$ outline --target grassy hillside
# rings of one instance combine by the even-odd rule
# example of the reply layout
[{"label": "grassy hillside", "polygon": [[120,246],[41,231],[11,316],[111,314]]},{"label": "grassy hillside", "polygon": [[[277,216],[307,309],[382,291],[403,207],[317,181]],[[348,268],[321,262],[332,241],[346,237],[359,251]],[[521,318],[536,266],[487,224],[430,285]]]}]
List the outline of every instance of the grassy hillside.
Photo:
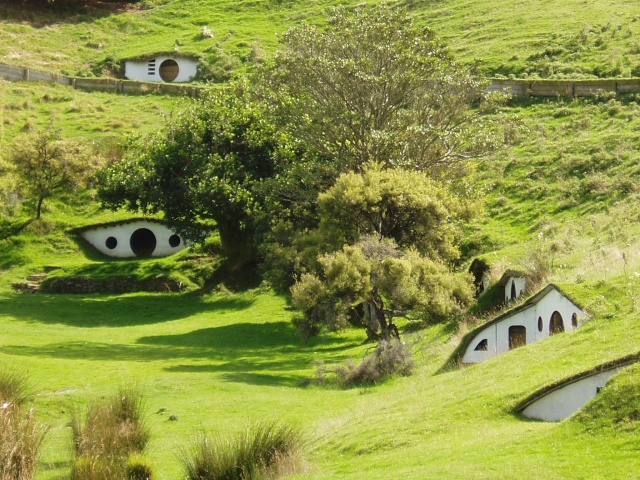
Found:
[{"label": "grassy hillside", "polygon": [[[218,0],[214,2],[203,0],[160,1],[148,0],[135,5],[89,7],[71,11],[53,7],[42,10],[0,5],[0,33],[4,40],[0,48],[0,57],[10,63],[75,75],[98,76],[110,71],[124,59],[162,52],[181,52],[202,56],[213,71],[222,76],[227,69],[245,70],[277,48],[276,34],[301,21],[321,22],[327,9],[338,4],[358,4],[355,0],[343,1],[328,0],[303,2],[274,0],[246,1]],[[637,39],[640,32],[640,5],[623,0],[599,1],[569,0],[447,0],[435,1],[404,0],[398,3],[405,5],[425,24],[435,29],[464,63],[477,64],[487,75],[592,76],[627,76],[640,74],[640,44]],[[201,35],[205,26],[213,33],[213,37]]]},{"label": "grassy hillside", "polygon": [[[517,404],[540,388],[640,349],[640,199],[640,98],[631,96],[622,98],[517,101],[492,113],[506,124],[523,123],[527,131],[513,130],[513,145],[475,163],[477,186],[486,196],[486,215],[468,229],[463,269],[476,254],[489,261],[496,275],[508,267],[544,270],[589,311],[591,318],[581,329],[520,348],[482,364],[438,373],[475,319],[459,325],[435,325],[403,336],[413,347],[418,368],[412,377],[394,379],[381,385],[343,390],[314,384],[317,361],[332,366],[367,355],[370,348],[359,330],[325,334],[305,346],[296,335],[287,301],[263,287],[236,293],[221,285],[206,294],[197,290],[217,269],[215,240],[204,250],[189,250],[166,260],[106,260],[66,233],[71,228],[129,217],[129,213],[101,211],[90,192],[47,203],[42,222],[31,222],[20,211],[0,223],[0,364],[29,372],[34,394],[28,403],[50,427],[39,463],[38,480],[68,479],[72,457],[71,434],[68,424],[72,410],[84,407],[91,399],[109,396],[122,384],[138,383],[146,394],[149,425],[153,433],[148,454],[161,479],[180,479],[178,452],[203,430],[225,433],[243,431],[252,421],[277,419],[299,425],[309,440],[307,472],[295,478],[519,479],[632,478],[639,469],[640,367],[629,367],[580,413],[560,423],[535,422],[512,413]],[[61,16],[0,8],[1,53],[9,62],[70,73],[98,74],[109,62],[159,49],[220,55],[219,47],[234,58],[239,69],[252,64],[251,51],[275,49],[275,33],[298,21],[317,19],[331,2],[258,1],[241,2],[143,1],[142,8],[80,12],[61,21]],[[531,1],[510,2],[477,0],[425,2],[404,1],[424,23],[433,24],[466,63],[478,58],[485,73],[533,74],[555,64],[553,74],[592,75],[595,68],[621,65],[619,75],[629,75],[640,61],[635,43],[640,9],[633,2]],[[180,98],[89,93],[60,86],[0,83],[0,144],[5,147],[21,133],[54,120],[68,136],[85,138],[115,149],[125,134],[152,130],[185,102]],[[171,273],[189,281],[190,291],[182,294],[73,295],[19,294],[9,284],[52,264],[65,272],[98,275],[125,273],[137,276]],[[200,37],[205,24],[215,32],[213,40]]]}]

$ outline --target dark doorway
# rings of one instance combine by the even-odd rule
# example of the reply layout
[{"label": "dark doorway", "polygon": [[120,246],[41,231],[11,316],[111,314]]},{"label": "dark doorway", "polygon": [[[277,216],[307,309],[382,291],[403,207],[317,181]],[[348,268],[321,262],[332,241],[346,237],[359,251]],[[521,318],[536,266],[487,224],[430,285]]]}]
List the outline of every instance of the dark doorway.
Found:
[{"label": "dark doorway", "polygon": [[134,254],[139,257],[148,257],[153,253],[156,247],[156,238],[153,232],[146,228],[139,228],[132,233],[130,240],[130,245]]},{"label": "dark doorway", "polygon": [[561,314],[556,310],[551,317],[549,328],[549,334],[551,335],[564,332],[564,325],[563,320]]},{"label": "dark doorway", "polygon": [[509,349],[511,350],[518,347],[526,345],[526,327],[517,325],[509,327]]}]

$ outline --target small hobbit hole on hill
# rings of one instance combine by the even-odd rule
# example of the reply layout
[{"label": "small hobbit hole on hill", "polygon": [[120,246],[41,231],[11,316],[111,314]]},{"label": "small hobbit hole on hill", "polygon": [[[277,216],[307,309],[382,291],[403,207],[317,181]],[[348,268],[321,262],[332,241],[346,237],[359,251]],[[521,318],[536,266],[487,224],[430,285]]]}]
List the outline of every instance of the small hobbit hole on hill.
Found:
[{"label": "small hobbit hole on hill", "polygon": [[[566,330],[571,331],[579,327],[580,319],[586,317],[586,313],[576,303],[571,300],[555,285],[549,285],[520,305],[484,324],[468,334],[464,339],[460,347],[463,363],[478,363],[519,347],[539,341]],[[564,323],[565,319],[572,318],[571,322]]]},{"label": "small hobbit hole on hill", "polygon": [[80,235],[95,248],[103,254],[111,257],[126,258],[132,258],[159,257],[171,255],[184,249],[186,245],[179,235],[160,222],[149,220],[138,220],[126,222],[113,223],[76,230]]},{"label": "small hobbit hole on hill", "polygon": [[125,77],[130,80],[172,83],[181,83],[188,82],[194,79],[197,73],[198,65],[197,61],[188,57],[160,55],[155,57],[144,60],[129,60],[125,62]]}]

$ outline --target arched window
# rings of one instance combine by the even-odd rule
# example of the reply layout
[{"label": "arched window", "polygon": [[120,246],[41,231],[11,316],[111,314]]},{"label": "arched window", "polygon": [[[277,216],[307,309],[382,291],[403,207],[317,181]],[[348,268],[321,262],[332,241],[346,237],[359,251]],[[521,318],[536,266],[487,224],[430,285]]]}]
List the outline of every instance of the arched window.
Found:
[{"label": "arched window", "polygon": [[572,317],[571,318],[571,323],[573,328],[577,328],[578,326],[578,318],[577,313],[573,313]]},{"label": "arched window", "polygon": [[509,327],[509,349],[511,350],[518,347],[526,345],[526,327],[517,325]]},{"label": "arched window", "polygon": [[539,332],[542,332],[544,327],[543,325],[543,321],[541,315],[538,319],[537,324],[537,328]]},{"label": "arched window", "polygon": [[554,311],[552,315],[550,320],[549,329],[549,334],[551,335],[564,332],[564,325],[563,320],[561,315],[558,311]]},{"label": "arched window", "polygon": [[482,339],[477,345],[474,350],[477,351],[488,351],[488,340],[486,339]]}]

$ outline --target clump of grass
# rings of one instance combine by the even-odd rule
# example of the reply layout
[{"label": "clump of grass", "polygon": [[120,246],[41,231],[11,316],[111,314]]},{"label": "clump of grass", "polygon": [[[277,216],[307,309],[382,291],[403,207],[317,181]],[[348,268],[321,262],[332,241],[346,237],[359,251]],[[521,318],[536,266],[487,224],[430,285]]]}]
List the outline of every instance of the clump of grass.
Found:
[{"label": "clump of grass", "polygon": [[135,388],[123,387],[113,396],[102,402],[96,402],[89,406],[83,422],[77,412],[72,416],[71,424],[76,457],[71,476],[72,480],[89,480],[101,478],[124,478],[127,459],[132,453],[143,453],[150,437],[150,432],[143,420],[144,402],[141,393]]},{"label": "clump of grass", "polygon": [[411,374],[415,366],[412,356],[411,347],[407,344],[395,339],[388,341],[384,340],[379,343],[373,355],[364,359],[362,363],[358,365],[352,361],[348,363],[346,367],[338,368],[336,372],[339,384],[344,387],[376,383],[386,378],[394,376],[407,376]]},{"label": "clump of grass", "polygon": [[28,397],[27,376],[19,372],[3,369],[0,373],[0,480],[28,480],[34,477],[37,465],[37,456],[47,430],[45,426],[36,421],[33,408],[25,416],[22,408]]},{"label": "clump of grass", "polygon": [[125,468],[125,476],[126,480],[153,480],[155,477],[154,469],[147,459],[139,454],[132,454],[128,459]]},{"label": "clump of grass", "polygon": [[275,422],[259,422],[242,434],[232,438],[212,437],[205,435],[191,447],[190,451],[182,453],[182,459],[187,480],[245,480],[274,479],[300,472],[305,465],[302,458],[303,440],[300,431],[296,428],[286,425],[280,425]]},{"label": "clump of grass", "polygon": [[20,407],[25,403],[29,395],[29,388],[26,374],[5,368],[0,369],[0,405],[7,403]]}]

